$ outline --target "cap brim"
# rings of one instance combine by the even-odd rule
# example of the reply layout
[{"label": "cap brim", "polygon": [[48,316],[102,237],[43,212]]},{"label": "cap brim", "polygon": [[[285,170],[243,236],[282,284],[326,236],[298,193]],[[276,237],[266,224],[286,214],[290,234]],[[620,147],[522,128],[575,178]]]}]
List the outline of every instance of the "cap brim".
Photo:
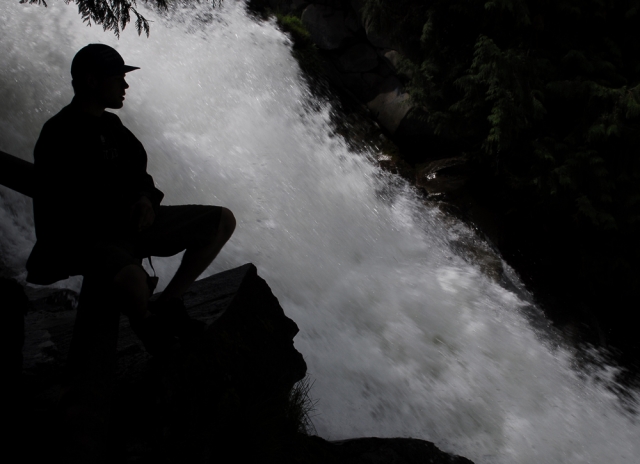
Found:
[{"label": "cap brim", "polygon": [[115,76],[122,75],[134,70],[141,69],[138,67],[130,66],[126,65],[123,65],[116,67],[109,70],[105,70],[100,73],[97,73],[105,77]]}]

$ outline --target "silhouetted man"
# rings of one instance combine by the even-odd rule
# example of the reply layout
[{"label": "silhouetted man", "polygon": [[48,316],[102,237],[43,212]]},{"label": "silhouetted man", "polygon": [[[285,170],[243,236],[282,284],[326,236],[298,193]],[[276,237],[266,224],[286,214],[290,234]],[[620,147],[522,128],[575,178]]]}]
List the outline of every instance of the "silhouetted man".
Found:
[{"label": "silhouetted man", "polygon": [[[72,83],[75,95],[73,101],[44,125],[34,151],[37,184],[34,199],[34,212],[37,242],[27,263],[28,281],[37,284],[49,284],[75,274],[103,279],[113,287],[113,295],[147,349],[151,354],[161,354],[176,341],[174,336],[182,336],[200,326],[188,317],[181,296],[214,259],[235,230],[235,217],[224,207],[198,205],[160,206],[163,194],[146,171],[147,155],[142,145],[116,115],[104,110],[122,108],[128,86],[124,74],[139,68],[126,65],[116,50],[103,44],[90,44],[76,53],[71,66]],[[149,256],[170,256],[186,250],[179,268],[156,303],[150,306],[150,278],[142,266],[142,259]]]}]

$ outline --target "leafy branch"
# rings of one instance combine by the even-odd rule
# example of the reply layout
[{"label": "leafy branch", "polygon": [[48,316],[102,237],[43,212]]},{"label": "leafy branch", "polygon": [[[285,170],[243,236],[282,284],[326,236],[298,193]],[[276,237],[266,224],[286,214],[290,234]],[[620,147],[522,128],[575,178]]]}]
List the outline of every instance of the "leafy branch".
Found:
[{"label": "leafy branch", "polygon": [[[137,9],[137,0],[64,0],[65,4],[75,3],[78,7],[78,11],[82,18],[83,22],[90,26],[94,23],[102,26],[105,31],[110,30],[119,38],[120,34],[131,21],[132,17],[135,17],[135,27],[139,36],[144,32],[148,38],[150,31],[150,21],[141,14]],[[142,0],[146,3],[151,3],[160,10],[166,11],[175,0]],[[24,3],[42,5],[47,8],[47,0],[20,0],[20,3]],[[212,6],[220,5],[223,0],[211,0]],[[181,0],[185,3],[190,3],[199,2],[199,0]]]}]

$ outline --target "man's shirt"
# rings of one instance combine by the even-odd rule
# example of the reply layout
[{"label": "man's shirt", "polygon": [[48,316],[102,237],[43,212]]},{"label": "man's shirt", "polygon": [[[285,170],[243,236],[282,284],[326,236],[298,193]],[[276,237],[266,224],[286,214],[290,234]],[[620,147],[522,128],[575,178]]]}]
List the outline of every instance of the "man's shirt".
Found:
[{"label": "man's shirt", "polygon": [[164,195],[155,187],[152,177],[146,172],[147,156],[142,144],[121,122],[115,114],[107,112],[97,117],[78,111],[77,104],[73,102],[44,124],[34,151],[36,186],[34,197],[34,214],[37,242],[27,264],[29,275],[27,279],[34,283],[51,283],[69,276],[69,261],[75,253],[81,253],[86,246],[97,241],[119,240],[135,230],[130,218],[131,206],[143,195],[149,198],[156,209]]}]

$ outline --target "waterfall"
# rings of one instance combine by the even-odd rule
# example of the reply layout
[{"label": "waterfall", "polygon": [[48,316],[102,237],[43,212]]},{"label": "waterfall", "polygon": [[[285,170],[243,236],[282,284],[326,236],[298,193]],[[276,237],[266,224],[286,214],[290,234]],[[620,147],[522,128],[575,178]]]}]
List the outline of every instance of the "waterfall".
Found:
[{"label": "waterfall", "polygon": [[[446,226],[438,212],[424,205],[405,182],[381,170],[371,162],[372,153],[355,153],[330,128],[331,107],[311,94],[291,53],[291,42],[270,22],[257,22],[248,16],[243,2],[228,0],[216,11],[205,5],[177,10],[167,16],[145,9],[144,15],[153,20],[150,38],[138,37],[130,25],[119,40],[98,26],[83,25],[75,7],[58,0],[45,8],[8,1],[0,5],[0,149],[29,160],[42,124],[72,99],[69,71],[73,54],[88,42],[102,42],[116,47],[128,64],[142,67],[126,76],[130,86],[120,118],[144,144],[149,154],[149,169],[169,204],[201,203],[227,206],[239,220],[236,233],[207,273],[213,273],[249,262],[255,263],[288,314],[301,327],[295,346],[305,355],[313,383],[312,395],[318,402],[312,419],[319,434],[328,439],[368,436],[403,436],[431,440],[442,448],[481,463],[631,463],[640,457],[640,428],[636,415],[623,407],[613,392],[615,367],[579,370],[569,348],[532,326],[525,311],[528,303],[458,256],[450,242],[474,235],[463,225],[448,220]],[[0,187],[0,262],[23,279],[25,262],[34,240],[30,200]],[[164,284],[180,257],[153,260]],[[78,279],[59,284],[78,286]],[[637,402],[636,392],[628,392],[632,402]]]}]

